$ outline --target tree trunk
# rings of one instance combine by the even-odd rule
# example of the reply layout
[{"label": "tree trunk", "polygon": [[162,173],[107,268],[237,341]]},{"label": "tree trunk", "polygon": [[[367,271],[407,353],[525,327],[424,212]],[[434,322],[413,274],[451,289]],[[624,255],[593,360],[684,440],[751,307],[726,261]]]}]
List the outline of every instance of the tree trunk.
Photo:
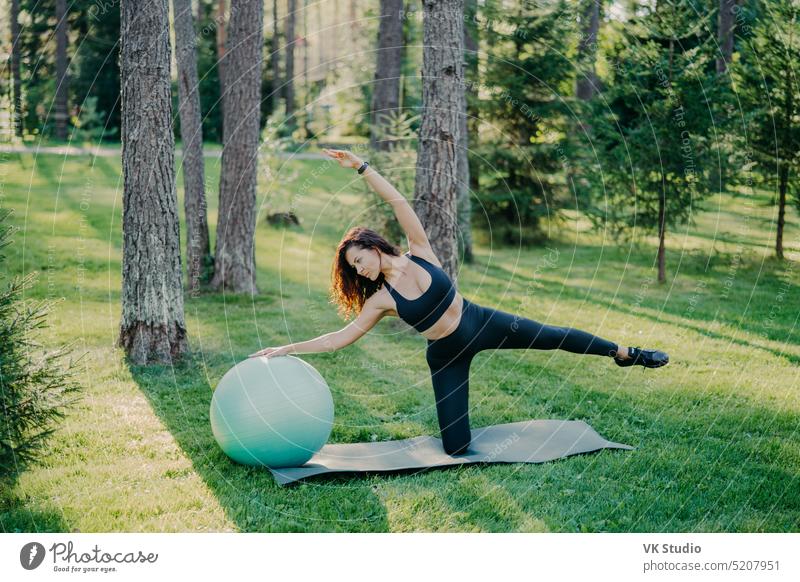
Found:
[{"label": "tree trunk", "polygon": [[577,73],[576,88],[576,98],[583,100],[589,100],[598,92],[597,88],[598,80],[595,69],[600,12],[600,0],[582,0],[583,8],[581,15],[581,28],[582,36],[578,45],[578,57],[579,69]]},{"label": "tree trunk", "polygon": [[318,49],[318,59],[317,66],[318,74],[322,74],[321,72],[323,68],[323,63],[325,63],[325,56],[326,52],[325,47],[325,43],[330,31],[322,32],[323,25],[322,12],[321,5],[322,7],[322,2],[317,2],[316,7],[316,31],[315,36]]},{"label": "tree trunk", "polygon": [[[792,149],[792,122],[794,110],[794,94],[795,83],[793,66],[788,65],[783,77],[784,85],[784,103],[783,142],[778,159],[779,165],[779,208],[776,241],[776,255],[779,260],[784,260],[783,245],[783,235],[785,222],[786,200],[789,178],[791,156],[784,152]],[[794,28],[792,27],[787,45],[792,46]]]},{"label": "tree trunk", "polygon": [[[476,25],[475,36],[471,33],[469,37],[465,37],[465,47],[468,57],[474,55],[471,60],[470,70],[465,71],[465,78],[471,78],[472,81],[479,84],[481,80],[480,75],[480,69],[479,38],[477,35],[478,31]],[[480,112],[477,105],[477,100],[471,104],[467,97],[468,127],[468,133],[478,137],[481,127]],[[470,187],[473,192],[477,192],[481,189],[479,185],[480,179],[480,168],[476,161],[468,159],[470,165],[469,170]],[[469,17],[476,16],[478,10],[477,5],[472,5],[468,13]],[[473,87],[465,88],[465,98],[471,93],[477,94]],[[471,3],[476,0],[468,0]]]},{"label": "tree trunk", "polygon": [[462,107],[463,77],[463,0],[424,0],[423,47],[423,98],[415,192],[415,209],[446,272],[456,283],[457,265],[457,243],[456,239],[458,182],[457,148],[460,134],[459,113]]},{"label": "tree trunk", "polygon": [[217,68],[221,94],[224,94],[225,90],[223,81],[224,77],[224,73],[222,69],[226,43],[226,0],[218,0],[217,4],[216,27],[217,55]]},{"label": "tree trunk", "polygon": [[789,168],[787,160],[781,160],[781,166],[779,172],[779,204],[776,243],[776,255],[778,259],[784,260],[783,243],[783,235],[785,222],[786,202],[786,198],[788,183]]},{"label": "tree trunk", "polygon": [[209,276],[203,274],[211,263],[206,197],[204,190],[204,174],[203,141],[196,49],[196,33],[191,10],[191,0],[173,0],[180,119],[181,135],[183,145],[184,205],[187,231],[186,244],[186,260],[189,290],[192,295],[196,295],[202,286],[208,283]]},{"label": "tree trunk", "polygon": [[308,0],[303,0],[302,22],[303,56],[303,107],[302,112],[303,124],[303,128],[306,140],[313,138],[309,125],[309,98],[310,94],[309,73],[309,51],[308,28]]},{"label": "tree trunk", "polygon": [[21,91],[20,58],[21,60],[20,39],[19,8],[19,0],[11,0],[11,13],[10,17],[11,23],[12,44],[11,51],[11,64],[13,83],[13,92],[12,109],[14,120],[14,132],[17,137],[23,136],[23,117]]},{"label": "tree trunk", "polygon": [[349,16],[351,32],[351,38],[354,39],[358,38],[359,29],[360,27],[359,20],[360,16],[358,12],[357,0],[349,0]]},{"label": "tree trunk", "polygon": [[66,0],[56,0],[56,83],[55,106],[55,135],[57,139],[66,141],[67,137],[67,126],[69,117],[68,108],[68,93],[69,81],[67,71],[67,15]]},{"label": "tree trunk", "polygon": [[[457,206],[458,210],[459,252],[465,263],[470,264],[474,261],[471,220],[471,204],[470,191],[472,183],[469,161],[469,121],[466,82],[465,88],[461,95],[462,100],[459,121],[460,128],[458,152],[458,195]],[[463,32],[464,36],[464,77],[467,83],[476,81],[478,76],[477,59],[478,45],[477,40],[474,36],[471,24],[476,14],[477,6],[477,0],[466,0],[464,9],[467,16],[464,20]],[[470,75],[466,75],[469,69]]]},{"label": "tree trunk", "polygon": [[370,144],[372,148],[384,151],[391,149],[394,140],[380,138],[388,126],[387,121],[390,115],[394,114],[399,110],[401,66],[403,39],[403,23],[402,18],[403,0],[381,0],[380,5],[381,12],[378,33],[377,59],[371,107],[371,126]]},{"label": "tree trunk", "polygon": [[211,286],[215,290],[226,289],[236,292],[257,293],[254,250],[256,189],[260,118],[261,77],[263,57],[263,0],[241,0],[231,12],[223,72],[225,76],[223,100],[223,117],[224,137],[220,181],[220,195],[215,258],[215,271]]},{"label": "tree trunk", "polygon": [[659,216],[658,214],[659,243],[657,260],[658,264],[658,279],[659,283],[663,283],[666,281],[665,268],[665,235],[666,225],[665,220],[666,216],[665,205],[665,193],[662,189],[662,193],[659,199]]},{"label": "tree trunk", "polygon": [[733,35],[735,23],[734,7],[736,6],[738,0],[719,0],[718,29],[718,39],[719,49],[721,53],[716,60],[716,69],[718,73],[724,73],[727,69],[727,64],[731,62],[733,53],[734,39]]},{"label": "tree trunk", "polygon": [[123,223],[122,312],[118,342],[134,364],[172,363],[188,350],[184,317],[179,228],[174,170],[174,145],[170,88],[170,44],[167,0],[122,0],[121,5],[121,109],[122,117]]},{"label": "tree trunk", "polygon": [[296,0],[288,0],[288,8],[286,26],[285,59],[286,57],[285,72],[285,83],[284,88],[286,115],[290,118],[288,122],[293,127],[296,123],[294,118],[295,112],[294,73],[294,53],[296,41],[295,34],[296,12]]},{"label": "tree trunk", "polygon": [[336,70],[339,65],[339,39],[341,35],[340,28],[340,24],[342,21],[340,9],[340,0],[334,0],[333,6],[334,16],[333,28],[330,32],[331,38],[331,52],[329,56],[329,70],[333,72],[336,75]]},{"label": "tree trunk", "polygon": [[[665,242],[666,220],[666,204],[667,186],[666,177],[662,171],[661,178],[662,178],[661,191],[659,197],[658,224],[658,230],[659,244],[657,256],[658,270],[658,283],[666,283],[665,264]],[[668,73],[668,80],[671,88],[675,40],[671,38],[669,44]]]},{"label": "tree trunk", "polygon": [[459,123],[459,133],[457,145],[457,218],[459,236],[457,240],[459,252],[465,263],[473,263],[473,255],[471,229],[470,171],[468,154],[469,144],[466,99],[466,95],[462,92],[460,96]]},{"label": "tree trunk", "polygon": [[[404,21],[414,17],[406,15],[403,19],[402,27],[402,45],[400,51],[400,63],[399,94],[399,101],[398,108],[404,112],[407,101],[407,80],[404,71],[408,62],[408,50],[411,35],[409,25]],[[414,4],[404,5],[404,14],[406,14],[405,10],[414,11]]]},{"label": "tree trunk", "polygon": [[273,0],[272,6],[273,12],[273,20],[271,46],[271,65],[273,81],[272,92],[272,106],[273,112],[277,111],[278,104],[282,93],[280,69],[280,43],[278,19],[278,0]]}]

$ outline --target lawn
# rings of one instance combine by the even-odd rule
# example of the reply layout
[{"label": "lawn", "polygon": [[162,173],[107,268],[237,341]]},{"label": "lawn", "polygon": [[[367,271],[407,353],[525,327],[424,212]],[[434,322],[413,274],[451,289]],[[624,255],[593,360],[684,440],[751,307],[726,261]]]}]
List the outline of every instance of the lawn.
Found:
[{"label": "lawn", "polygon": [[[663,369],[619,368],[609,359],[558,351],[510,350],[479,353],[472,365],[470,401],[472,427],[537,418],[585,420],[607,439],[636,446],[634,451],[607,450],[542,464],[475,465],[416,473],[361,477],[337,476],[279,488],[267,470],[233,464],[215,444],[208,420],[213,387],[230,367],[259,348],[307,339],[345,326],[327,296],[334,245],[348,227],[361,223],[362,199],[355,191],[354,176],[338,167],[315,173],[323,162],[311,160],[285,162],[300,174],[294,184],[301,229],[273,229],[259,213],[256,244],[259,296],[186,295],[185,316],[194,356],[179,366],[129,366],[115,345],[120,317],[122,182],[118,157],[5,154],[0,169],[3,203],[16,209],[11,223],[22,228],[6,251],[10,273],[40,272],[31,298],[65,298],[55,307],[42,341],[51,346],[78,338],[84,399],[63,421],[42,464],[24,473],[11,497],[2,499],[0,523],[4,532],[346,531],[351,532],[455,531],[594,532],[775,532],[800,531],[800,332],[800,226],[796,209],[789,208],[785,238],[790,262],[773,260],[775,210],[764,191],[755,196],[718,195],[693,224],[668,233],[667,284],[655,282],[656,238],[642,236],[635,245],[618,245],[576,216],[542,249],[499,248],[485,235],[477,236],[476,263],[460,267],[459,289],[469,300],[556,325],[576,327],[624,344],[668,351],[672,363]],[[395,319],[386,318],[362,340],[336,353],[300,355],[324,375],[333,393],[337,416],[329,443],[439,434],[423,339]],[[215,228],[219,159],[206,158],[210,225]]]}]

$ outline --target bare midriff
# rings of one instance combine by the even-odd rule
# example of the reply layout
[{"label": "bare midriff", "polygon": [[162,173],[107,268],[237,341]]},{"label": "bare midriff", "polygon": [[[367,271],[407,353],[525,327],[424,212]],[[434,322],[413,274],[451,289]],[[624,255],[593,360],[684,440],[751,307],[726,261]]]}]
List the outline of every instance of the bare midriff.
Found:
[{"label": "bare midriff", "polygon": [[[463,306],[463,297],[457,290],[451,303],[439,319],[431,326],[420,333],[428,339],[433,340],[440,339],[454,332],[460,322]],[[393,308],[387,310],[390,315],[398,316],[397,311]]]}]

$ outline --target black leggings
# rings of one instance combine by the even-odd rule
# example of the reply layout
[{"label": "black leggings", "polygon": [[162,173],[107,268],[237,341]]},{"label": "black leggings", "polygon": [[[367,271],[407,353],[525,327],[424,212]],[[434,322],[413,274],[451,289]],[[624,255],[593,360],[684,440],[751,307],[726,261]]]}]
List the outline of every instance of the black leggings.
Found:
[{"label": "black leggings", "polygon": [[464,298],[461,320],[455,331],[439,340],[428,340],[426,359],[431,370],[438,420],[445,452],[449,455],[466,454],[471,438],[468,409],[469,368],[473,357],[480,351],[490,349],[538,349],[545,350],[560,349],[575,353],[615,357],[618,348],[617,344],[577,329],[547,325],[516,315],[475,304]]}]

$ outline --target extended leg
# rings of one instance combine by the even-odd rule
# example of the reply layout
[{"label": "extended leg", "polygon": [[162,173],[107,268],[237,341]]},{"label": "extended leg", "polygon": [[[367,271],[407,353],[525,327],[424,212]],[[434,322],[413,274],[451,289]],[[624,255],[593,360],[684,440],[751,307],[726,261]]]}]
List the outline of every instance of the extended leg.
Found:
[{"label": "extended leg", "polygon": [[465,356],[454,360],[442,367],[431,366],[432,380],[436,402],[437,415],[444,449],[448,455],[462,454],[466,452],[471,439],[468,410],[469,370],[472,356]]},{"label": "extended leg", "polygon": [[575,353],[608,356],[616,356],[618,348],[617,344],[584,331],[573,328],[548,325],[520,316],[482,306],[486,312],[479,335],[478,346],[480,350],[500,348],[527,349],[531,348],[545,350],[560,349]]}]

